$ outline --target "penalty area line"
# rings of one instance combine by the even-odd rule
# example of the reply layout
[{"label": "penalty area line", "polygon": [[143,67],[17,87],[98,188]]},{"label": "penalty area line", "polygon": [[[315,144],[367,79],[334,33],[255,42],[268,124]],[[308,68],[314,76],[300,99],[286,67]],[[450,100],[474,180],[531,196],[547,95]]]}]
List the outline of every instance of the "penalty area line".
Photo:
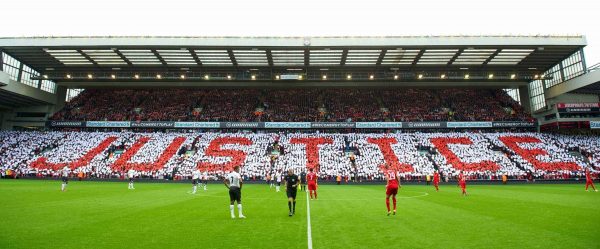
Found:
[{"label": "penalty area line", "polygon": [[307,239],[308,249],[312,249],[313,248],[312,243],[312,234],[311,227],[310,212],[309,195],[307,191],[306,193],[307,212]]}]

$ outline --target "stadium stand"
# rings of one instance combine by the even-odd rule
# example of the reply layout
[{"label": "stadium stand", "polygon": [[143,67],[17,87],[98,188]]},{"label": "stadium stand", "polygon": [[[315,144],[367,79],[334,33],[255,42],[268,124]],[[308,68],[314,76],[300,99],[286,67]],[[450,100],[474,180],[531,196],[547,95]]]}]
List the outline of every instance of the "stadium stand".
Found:
[{"label": "stadium stand", "polygon": [[[598,99],[582,95],[567,95],[551,100],[548,95],[559,96],[564,90],[552,87],[587,72],[582,51],[586,44],[584,36],[494,36],[488,37],[429,36],[425,37],[322,37],[313,40],[296,37],[259,38],[245,37],[185,37],[186,44],[174,43],[174,37],[124,37],[118,44],[113,37],[79,38],[42,37],[0,39],[6,83],[23,83],[44,90],[51,81],[55,89],[23,98],[18,90],[0,99],[0,104],[16,107],[0,112],[1,130],[39,129],[44,131],[4,131],[0,133],[0,167],[23,175],[54,176],[61,167],[68,166],[91,177],[109,178],[120,177],[129,169],[135,169],[142,178],[188,178],[196,167],[216,178],[241,164],[244,177],[257,180],[275,172],[316,168],[324,180],[340,177],[364,180],[381,180],[383,167],[392,167],[405,178],[418,180],[438,169],[445,178],[462,171],[473,179],[494,179],[502,175],[565,178],[581,176],[582,167],[600,167],[600,143],[597,136],[533,133],[539,124],[559,127],[558,119],[577,118],[571,126],[591,128],[600,125],[600,121],[578,119],[597,115]],[[332,44],[330,48],[309,44]],[[73,55],[83,61],[71,63]],[[89,44],[102,44],[92,50]],[[424,39],[436,46],[422,44]]]},{"label": "stadium stand", "polygon": [[119,121],[128,120],[132,121],[141,120],[145,121],[168,120],[188,120],[192,119],[192,115],[193,107],[198,106],[207,92],[203,91],[188,91],[184,89],[156,90],[101,90],[91,89],[85,91],[66,104],[62,110],[53,115],[53,119],[58,120],[102,120]]},{"label": "stadium stand", "polygon": [[[116,90],[87,90],[67,104],[63,109],[52,116],[52,120],[153,121],[323,121],[333,122],[354,121],[520,121],[532,119],[524,111],[517,102],[502,90],[472,89],[405,89],[383,90],[339,89],[314,90],[310,89],[276,90],[238,89],[210,90],[176,89],[146,90]],[[473,99],[478,99],[477,103],[473,106]]]}]

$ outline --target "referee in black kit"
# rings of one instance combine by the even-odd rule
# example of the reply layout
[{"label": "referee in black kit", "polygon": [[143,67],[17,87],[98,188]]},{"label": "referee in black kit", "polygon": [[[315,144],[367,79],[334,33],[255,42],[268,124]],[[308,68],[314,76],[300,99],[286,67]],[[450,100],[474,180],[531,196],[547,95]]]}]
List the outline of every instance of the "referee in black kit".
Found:
[{"label": "referee in black kit", "polygon": [[288,173],[285,177],[286,192],[287,194],[288,200],[289,216],[293,216],[295,212],[296,203],[296,199],[299,177],[295,174],[294,174],[292,169],[288,169]]}]

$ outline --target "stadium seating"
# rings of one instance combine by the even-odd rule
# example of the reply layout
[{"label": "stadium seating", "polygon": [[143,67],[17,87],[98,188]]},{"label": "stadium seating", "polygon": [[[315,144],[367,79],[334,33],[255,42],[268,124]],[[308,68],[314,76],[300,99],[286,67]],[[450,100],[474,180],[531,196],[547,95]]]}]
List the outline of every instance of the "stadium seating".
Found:
[{"label": "stadium seating", "polygon": [[56,120],[101,120],[120,121],[124,120],[133,121],[139,120],[144,121],[169,120],[179,121],[190,120],[193,108],[199,106],[199,103],[207,92],[203,91],[191,91],[183,89],[171,89],[167,91],[159,90],[101,90],[91,89],[83,92],[75,98],[66,104],[64,108],[52,117]]},{"label": "stadium seating", "polygon": [[277,122],[292,122],[313,121],[317,121],[320,116],[317,96],[319,95],[317,90],[308,89],[304,90],[296,89],[291,89],[287,90],[270,90],[264,92],[264,97],[263,106],[265,109],[265,118],[260,121]]},{"label": "stadium seating", "polygon": [[[141,177],[159,177],[173,174],[179,177],[189,177],[194,169],[198,168],[215,177],[221,176],[237,165],[243,166],[242,174],[247,178],[262,179],[271,172],[291,169],[298,172],[314,167],[324,179],[340,175],[354,179],[381,180],[384,167],[394,168],[404,177],[421,177],[439,169],[443,176],[452,176],[461,171],[474,178],[497,177],[501,175],[522,176],[529,174],[537,176],[566,177],[581,174],[582,167],[600,167],[599,153],[600,141],[598,137],[558,135],[534,133],[484,133],[462,132],[431,133],[377,134],[259,133],[144,133],[122,132],[54,132],[0,132],[0,166],[2,170],[10,169],[23,174],[54,176],[64,165],[93,177],[118,177],[131,168],[137,171]],[[282,153],[270,151],[276,141]],[[355,154],[355,163],[351,162],[348,152]],[[578,156],[570,151],[578,152],[589,157]],[[278,155],[272,163],[271,155]]]},{"label": "stadium seating", "polygon": [[[256,117],[255,111],[258,106],[259,100],[259,91],[254,89],[248,89],[244,90],[214,90],[206,91],[205,96],[201,102],[200,106],[202,109],[194,120],[207,121],[254,121]],[[202,92],[200,90],[193,92]]]},{"label": "stadium seating", "polygon": [[346,121],[501,121],[530,120],[529,116],[524,112],[522,107],[502,90],[472,89],[404,89],[382,90],[346,89],[297,89],[281,90],[269,89],[265,90],[249,89],[214,89],[210,90],[192,89],[134,90],[92,90],[85,91],[68,103],[63,109],[52,116],[53,120],[163,121],[168,120],[177,121],[317,121],[341,122]]},{"label": "stadium seating", "polygon": [[442,100],[439,96],[437,90],[410,89],[400,91],[394,90],[387,90],[381,91],[381,96],[383,103],[388,110],[388,112],[384,115],[391,121],[447,121],[448,119],[447,110],[443,110]]},{"label": "stadium seating", "polygon": [[381,121],[381,109],[375,96],[376,91],[372,90],[348,89],[328,89],[323,91],[322,96],[326,110],[326,116],[324,121],[336,122],[351,121]]}]

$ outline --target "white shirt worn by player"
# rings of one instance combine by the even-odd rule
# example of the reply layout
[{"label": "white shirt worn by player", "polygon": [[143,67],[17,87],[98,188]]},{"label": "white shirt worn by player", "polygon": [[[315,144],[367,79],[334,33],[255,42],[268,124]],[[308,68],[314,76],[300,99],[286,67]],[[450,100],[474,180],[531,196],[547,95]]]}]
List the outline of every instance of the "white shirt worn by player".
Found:
[{"label": "white shirt worn by player", "polygon": [[269,181],[268,181],[270,185],[269,184],[270,190],[274,185],[275,187],[275,175],[276,174],[272,173],[268,175],[269,179],[268,177]]},{"label": "white shirt worn by player", "polygon": [[62,170],[62,176],[64,177],[68,177],[70,172],[70,168],[67,166],[65,166]]},{"label": "white shirt worn by player", "polygon": [[193,187],[192,194],[196,194],[197,190],[197,185],[198,181],[201,176],[201,172],[200,171],[196,169],[193,173],[192,177],[193,181]]},{"label": "white shirt worn by player", "polygon": [[128,189],[135,189],[133,185],[133,183],[132,179],[134,179],[135,175],[135,170],[131,169],[130,169],[127,174],[127,175],[130,180],[128,185]]},{"label": "white shirt worn by player", "polygon": [[229,187],[235,187],[239,188],[240,187],[240,183],[241,175],[237,172],[233,171],[227,175],[227,178],[229,182]]},{"label": "white shirt worn by player", "polygon": [[277,182],[276,188],[276,192],[280,192],[280,186],[282,179],[282,175],[280,173],[276,173],[275,177]]},{"label": "white shirt worn by player", "polygon": [[201,172],[199,170],[195,170],[193,173],[192,179],[195,180],[196,180],[200,179],[201,175]]},{"label": "white shirt worn by player", "polygon": [[66,178],[68,178],[70,171],[69,167],[67,166],[66,166],[62,169],[61,176],[65,178],[62,183],[61,186],[61,191],[65,191],[67,185],[67,181]]},{"label": "white shirt worn by player", "polygon": [[135,171],[132,169],[131,168],[128,172],[128,178],[130,179],[135,177]]}]

